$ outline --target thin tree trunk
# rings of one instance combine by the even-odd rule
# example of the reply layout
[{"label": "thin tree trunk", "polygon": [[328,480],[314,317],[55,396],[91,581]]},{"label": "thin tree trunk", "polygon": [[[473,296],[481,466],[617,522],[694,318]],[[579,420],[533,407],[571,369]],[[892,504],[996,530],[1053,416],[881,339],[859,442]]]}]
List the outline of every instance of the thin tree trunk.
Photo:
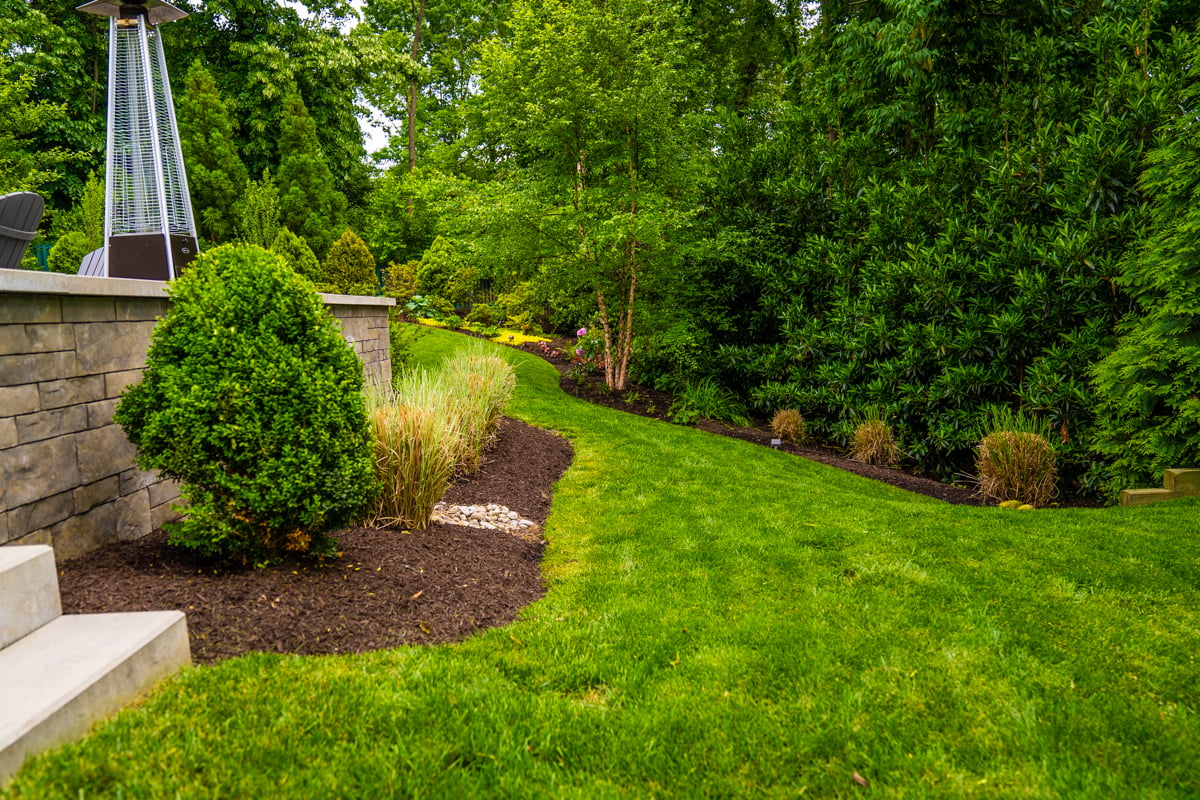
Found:
[{"label": "thin tree trunk", "polygon": [[[411,79],[409,83],[407,97],[408,151],[408,165],[410,174],[415,170],[416,156],[416,111],[418,95],[418,87],[415,79]],[[415,15],[414,33],[410,50],[410,56],[415,65],[420,54],[420,43],[426,6],[426,0],[420,0],[419,7],[414,7]],[[412,215],[415,209],[413,196],[409,196],[408,201],[408,213]]]},{"label": "thin tree trunk", "polygon": [[639,208],[638,203],[638,187],[634,162],[634,155],[631,125],[626,124],[627,163],[630,191],[630,235],[626,268],[628,284],[624,307],[621,311],[618,324],[618,338],[614,379],[609,385],[616,390],[624,390],[632,346],[633,332],[633,311],[636,294],[638,267],[638,250],[639,244],[637,224]]},{"label": "thin tree trunk", "polygon": [[605,380],[607,387],[616,388],[615,373],[612,342],[612,335],[610,321],[603,291],[597,289],[596,296],[599,312],[599,317],[603,335],[604,346]]}]

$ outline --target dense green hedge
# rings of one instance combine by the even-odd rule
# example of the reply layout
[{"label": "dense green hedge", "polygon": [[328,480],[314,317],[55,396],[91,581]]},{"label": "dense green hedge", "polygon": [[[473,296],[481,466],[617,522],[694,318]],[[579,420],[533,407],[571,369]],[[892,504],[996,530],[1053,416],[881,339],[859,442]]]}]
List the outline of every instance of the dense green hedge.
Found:
[{"label": "dense green hedge", "polygon": [[[1133,305],[1121,276],[1148,234],[1146,197],[1137,184],[1156,133],[1180,103],[1181,77],[1187,73],[1190,35],[1173,29],[1179,20],[1171,5],[1060,9],[1046,16],[1036,3],[1019,3],[998,16],[969,1],[962,4],[822,4],[823,13],[796,65],[788,96],[770,107],[729,121],[725,148],[744,157],[722,161],[710,222],[715,264],[713,285],[727,289],[729,325],[707,327],[716,344],[709,369],[743,393],[761,413],[796,407],[819,437],[845,444],[851,423],[864,408],[878,405],[893,421],[902,446],[919,469],[946,479],[969,473],[982,419],[994,407],[1020,408],[1051,425],[1058,447],[1066,485],[1098,493],[1110,479],[1092,451],[1097,411],[1119,382],[1092,383],[1092,368],[1114,348],[1118,324]],[[1147,407],[1138,426],[1188,426]],[[1187,467],[1199,456],[1174,448],[1161,453]],[[1103,455],[1120,460],[1118,440],[1133,437],[1127,429]],[[1158,448],[1163,437],[1146,429],[1146,449]],[[1194,156],[1178,161],[1194,174]]]}]

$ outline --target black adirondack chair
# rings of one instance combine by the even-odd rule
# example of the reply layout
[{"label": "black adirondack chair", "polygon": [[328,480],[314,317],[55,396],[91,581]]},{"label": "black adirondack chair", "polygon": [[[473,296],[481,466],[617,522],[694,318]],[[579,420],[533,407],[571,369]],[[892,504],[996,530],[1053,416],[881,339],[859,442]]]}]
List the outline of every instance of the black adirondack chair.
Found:
[{"label": "black adirondack chair", "polygon": [[30,192],[17,192],[0,196],[0,268],[18,268],[30,241],[36,237],[38,225],[44,210],[44,200],[40,195]]}]

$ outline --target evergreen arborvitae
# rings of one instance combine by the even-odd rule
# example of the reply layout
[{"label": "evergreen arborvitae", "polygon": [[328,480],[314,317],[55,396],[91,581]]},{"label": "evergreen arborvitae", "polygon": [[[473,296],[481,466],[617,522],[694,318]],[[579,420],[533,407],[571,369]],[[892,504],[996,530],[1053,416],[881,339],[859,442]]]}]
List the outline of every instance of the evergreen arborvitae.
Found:
[{"label": "evergreen arborvitae", "polygon": [[281,227],[270,249],[274,253],[282,257],[294,271],[315,283],[322,280],[322,269],[319,261],[305,240],[295,235],[287,227]]},{"label": "evergreen arborvitae", "polygon": [[374,293],[378,282],[375,270],[375,260],[363,240],[349,228],[342,235],[331,247],[324,268],[323,282],[335,292],[356,294]]},{"label": "evergreen arborvitae", "polygon": [[178,119],[181,143],[199,234],[210,241],[221,242],[233,237],[237,228],[236,205],[245,192],[248,174],[234,144],[235,125],[209,71],[197,59],[190,68],[185,79],[184,99],[179,105]]},{"label": "evergreen arborvitae", "polygon": [[271,248],[281,227],[280,219],[279,193],[269,170],[264,170],[261,180],[248,180],[245,195],[238,207],[238,235],[241,241],[267,249]]},{"label": "evergreen arborvitae", "polygon": [[345,196],[335,188],[335,181],[318,142],[316,127],[301,97],[293,93],[285,100],[279,142],[280,161],[277,182],[279,188],[281,220],[285,226],[305,239],[316,254],[326,253],[336,231],[343,227],[347,201]]}]

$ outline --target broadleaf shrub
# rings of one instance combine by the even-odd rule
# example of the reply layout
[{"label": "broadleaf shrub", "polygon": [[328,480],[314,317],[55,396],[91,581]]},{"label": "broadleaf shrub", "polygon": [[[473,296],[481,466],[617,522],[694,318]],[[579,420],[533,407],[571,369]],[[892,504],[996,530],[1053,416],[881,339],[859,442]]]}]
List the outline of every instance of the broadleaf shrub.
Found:
[{"label": "broadleaf shrub", "polygon": [[336,544],[327,534],[360,517],[378,488],[372,470],[371,440],[362,393],[362,366],[313,288],[270,252],[251,245],[227,245],[203,253],[169,288],[172,305],[154,331],[142,380],[123,393],[115,418],[138,449],[137,465],[181,481],[189,516],[169,526],[170,542],[209,555],[257,563],[277,558],[286,552],[330,554]]},{"label": "broadleaf shrub", "polygon": [[68,274],[77,274],[83,258],[90,252],[86,235],[81,232],[70,232],[63,235],[53,246],[48,255],[48,267],[50,271]]}]

